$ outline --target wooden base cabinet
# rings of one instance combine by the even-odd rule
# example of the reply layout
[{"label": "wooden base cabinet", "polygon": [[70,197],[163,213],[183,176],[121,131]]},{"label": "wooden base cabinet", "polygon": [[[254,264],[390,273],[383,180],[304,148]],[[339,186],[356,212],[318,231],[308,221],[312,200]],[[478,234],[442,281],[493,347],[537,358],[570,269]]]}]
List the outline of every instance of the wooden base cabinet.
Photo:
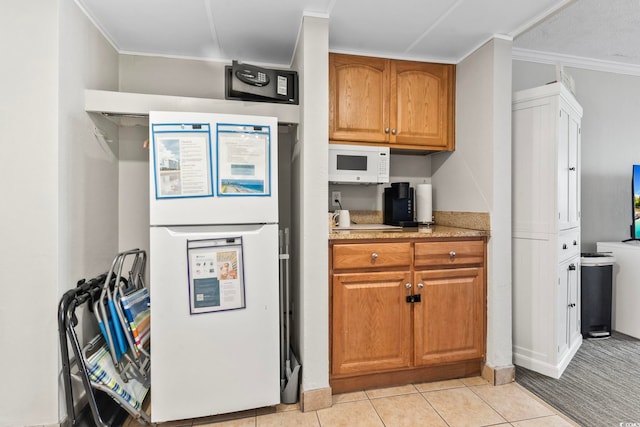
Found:
[{"label": "wooden base cabinet", "polygon": [[359,374],[370,372],[409,367],[411,363],[410,341],[411,325],[411,308],[405,301],[410,292],[405,285],[411,282],[410,272],[405,272],[381,272],[336,274],[333,278],[333,297],[341,303],[334,305],[333,317],[334,335],[334,348],[332,361],[333,371],[337,374]]},{"label": "wooden base cabinet", "polygon": [[331,245],[330,257],[331,313],[331,381],[334,392],[340,392],[405,383],[478,375],[485,355],[486,319],[485,259],[486,249],[484,238],[474,240],[425,242],[423,238],[399,242],[335,243]]},{"label": "wooden base cabinet", "polygon": [[414,306],[415,329],[414,336],[415,365],[425,365],[481,358],[484,356],[484,268],[462,268],[416,272],[415,275],[421,295],[421,303]]}]

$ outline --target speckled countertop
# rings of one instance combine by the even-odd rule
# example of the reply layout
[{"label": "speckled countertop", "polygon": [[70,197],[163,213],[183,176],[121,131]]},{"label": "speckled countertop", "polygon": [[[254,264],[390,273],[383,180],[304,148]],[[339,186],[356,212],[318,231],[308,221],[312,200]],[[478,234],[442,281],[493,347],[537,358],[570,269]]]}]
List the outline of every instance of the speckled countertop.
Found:
[{"label": "speckled countertop", "polygon": [[430,227],[423,226],[417,227],[407,227],[396,230],[339,230],[333,229],[329,234],[329,240],[345,240],[368,239],[389,239],[412,238],[447,238],[470,237],[484,237],[490,234],[486,231],[447,226],[434,225]]},{"label": "speckled countertop", "polygon": [[[401,229],[383,230],[341,230],[333,228],[329,233],[329,240],[387,239],[424,238],[453,238],[486,237],[490,235],[489,226],[489,216],[485,213],[472,213],[434,212],[436,224],[430,226],[406,227]],[[380,224],[382,220],[381,211],[351,211],[352,220],[360,224]]]}]

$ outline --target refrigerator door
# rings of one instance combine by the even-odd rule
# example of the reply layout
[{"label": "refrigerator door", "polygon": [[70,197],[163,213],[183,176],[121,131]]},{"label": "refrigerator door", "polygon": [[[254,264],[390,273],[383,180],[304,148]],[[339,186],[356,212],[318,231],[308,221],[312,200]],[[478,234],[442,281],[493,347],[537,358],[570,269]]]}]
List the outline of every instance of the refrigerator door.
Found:
[{"label": "refrigerator door", "polygon": [[[150,277],[152,364],[151,415],[153,423],[206,416],[274,405],[280,403],[279,364],[279,295],[278,272],[278,226],[273,224],[257,225],[188,227],[151,227],[151,273]],[[206,301],[193,285],[200,263],[199,256],[211,242],[234,243],[242,242],[240,251],[235,245],[230,252],[237,254],[237,275],[232,276],[243,285],[225,289],[222,279],[219,283],[218,301],[198,307],[198,302]],[[220,249],[212,244],[211,249],[221,258]]]},{"label": "refrigerator door", "polygon": [[150,226],[271,223],[278,223],[278,169],[277,119],[273,117],[177,112],[150,112]]}]

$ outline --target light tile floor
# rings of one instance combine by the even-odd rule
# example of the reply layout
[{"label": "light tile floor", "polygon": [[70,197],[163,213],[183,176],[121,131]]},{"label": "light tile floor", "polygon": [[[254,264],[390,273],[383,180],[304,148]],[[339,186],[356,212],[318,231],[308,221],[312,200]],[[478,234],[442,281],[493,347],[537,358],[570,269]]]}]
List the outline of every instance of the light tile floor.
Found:
[{"label": "light tile floor", "polygon": [[[397,427],[478,427],[484,426],[551,427],[577,426],[578,425],[514,382],[500,386],[492,386],[480,377],[469,378],[370,390],[334,395],[332,407],[315,411],[301,412],[298,405],[279,405],[274,408],[264,408],[238,413],[160,424],[160,427],[197,426],[202,427]],[[128,421],[126,427],[140,425],[134,421]]]}]

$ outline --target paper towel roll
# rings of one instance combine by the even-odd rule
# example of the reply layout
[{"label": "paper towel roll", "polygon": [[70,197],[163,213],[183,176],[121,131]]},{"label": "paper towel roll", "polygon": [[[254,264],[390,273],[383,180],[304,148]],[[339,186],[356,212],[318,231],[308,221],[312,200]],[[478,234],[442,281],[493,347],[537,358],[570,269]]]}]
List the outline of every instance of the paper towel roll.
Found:
[{"label": "paper towel roll", "polygon": [[417,222],[422,223],[432,223],[432,188],[431,184],[418,184],[416,188],[416,214]]}]

